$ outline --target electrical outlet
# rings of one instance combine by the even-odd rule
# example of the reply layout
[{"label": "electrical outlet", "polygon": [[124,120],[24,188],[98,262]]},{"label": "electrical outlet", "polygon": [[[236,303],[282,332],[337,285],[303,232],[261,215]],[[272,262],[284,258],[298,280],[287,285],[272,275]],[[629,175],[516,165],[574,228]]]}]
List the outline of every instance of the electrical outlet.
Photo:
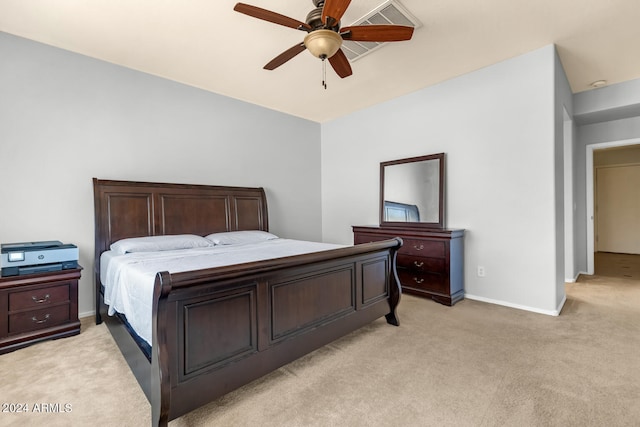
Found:
[{"label": "electrical outlet", "polygon": [[480,277],[485,277],[485,267],[483,266],[478,266],[477,269],[477,276]]}]

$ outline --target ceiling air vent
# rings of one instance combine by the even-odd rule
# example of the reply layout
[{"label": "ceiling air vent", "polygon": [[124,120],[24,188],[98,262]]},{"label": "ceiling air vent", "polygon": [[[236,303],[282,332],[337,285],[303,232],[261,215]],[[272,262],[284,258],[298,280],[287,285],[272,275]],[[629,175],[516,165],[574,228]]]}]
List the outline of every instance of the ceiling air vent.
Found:
[{"label": "ceiling air vent", "polygon": [[[362,25],[397,25],[412,26],[416,28],[420,27],[420,22],[403,7],[398,1],[392,0],[388,0],[349,26]],[[389,43],[365,42],[357,42],[345,40],[342,47],[345,54],[350,61],[354,61],[380,48]]]}]

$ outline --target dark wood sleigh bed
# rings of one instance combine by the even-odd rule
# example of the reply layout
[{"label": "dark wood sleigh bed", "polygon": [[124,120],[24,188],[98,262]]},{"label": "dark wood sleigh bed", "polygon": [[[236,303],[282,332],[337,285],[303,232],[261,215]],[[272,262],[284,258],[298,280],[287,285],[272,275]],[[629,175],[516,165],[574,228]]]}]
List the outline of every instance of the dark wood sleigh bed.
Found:
[{"label": "dark wood sleigh bed", "polygon": [[162,425],[207,403],[383,316],[393,325],[398,325],[396,310],[401,292],[395,269],[396,250],[402,245],[400,238],[313,253],[222,267],[178,273],[157,272],[154,285],[151,352],[147,354],[130,333],[125,322],[116,316],[107,316],[100,279],[100,256],[112,243],[124,238],[188,233],[204,236],[213,232],[244,230],[269,230],[266,197],[263,188],[231,187],[118,181],[94,179],[96,323],[105,322],[151,404],[153,425]]}]

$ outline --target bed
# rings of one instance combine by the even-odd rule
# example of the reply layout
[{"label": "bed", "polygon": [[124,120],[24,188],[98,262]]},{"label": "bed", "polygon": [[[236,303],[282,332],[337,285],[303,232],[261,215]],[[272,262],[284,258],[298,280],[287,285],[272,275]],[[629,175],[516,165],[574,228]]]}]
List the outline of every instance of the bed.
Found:
[{"label": "bed", "polygon": [[232,187],[105,180],[94,178],[96,323],[105,322],[151,405],[152,425],[163,425],[209,402],[383,316],[392,325],[400,325],[396,311],[401,293],[395,266],[396,253],[403,241],[396,239],[249,261],[228,265],[184,271],[172,271],[156,258],[149,297],[151,314],[148,347],[123,314],[110,315],[101,278],[101,256],[124,239],[184,235],[205,236],[241,232],[269,235],[266,195],[262,188]]}]

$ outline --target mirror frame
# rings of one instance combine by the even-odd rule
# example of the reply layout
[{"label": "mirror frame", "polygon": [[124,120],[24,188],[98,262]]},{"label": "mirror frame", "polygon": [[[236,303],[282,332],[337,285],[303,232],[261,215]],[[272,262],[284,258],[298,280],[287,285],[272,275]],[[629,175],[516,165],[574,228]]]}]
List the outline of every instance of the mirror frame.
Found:
[{"label": "mirror frame", "polygon": [[[444,219],[445,211],[444,207],[445,201],[444,197],[445,185],[445,153],[435,154],[389,161],[380,163],[380,223],[381,227],[425,228],[440,229],[444,229]],[[439,160],[439,165],[438,212],[438,222],[411,222],[389,221],[384,221],[384,204],[385,196],[384,192],[385,176],[385,167],[389,166],[426,161],[430,160]]]}]

